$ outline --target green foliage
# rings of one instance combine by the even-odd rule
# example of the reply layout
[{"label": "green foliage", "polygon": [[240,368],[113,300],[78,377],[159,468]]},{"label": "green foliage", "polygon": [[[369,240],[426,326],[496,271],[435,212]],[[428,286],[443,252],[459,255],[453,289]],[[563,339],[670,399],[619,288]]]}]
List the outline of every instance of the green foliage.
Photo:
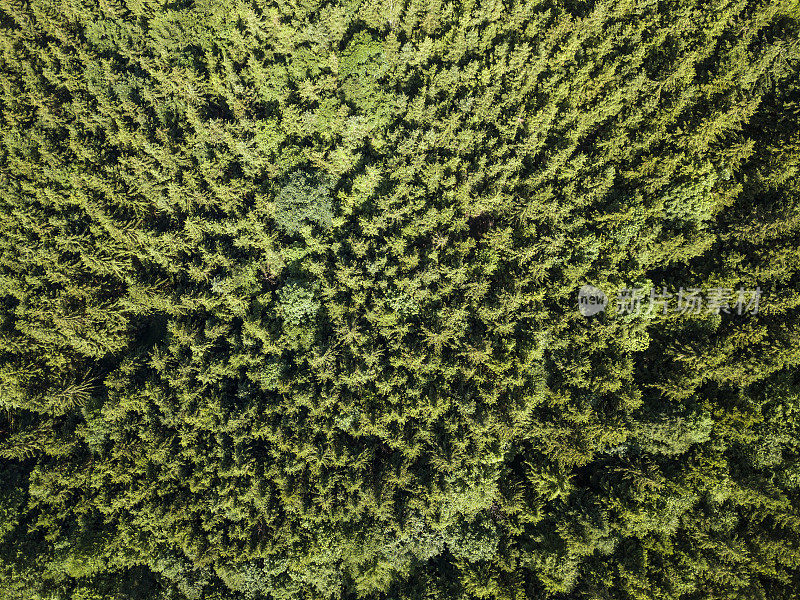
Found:
[{"label": "green foliage", "polygon": [[[796,0],[623,2],[398,2],[163,2],[116,0],[91,3],[33,0],[0,5],[0,600],[177,600],[670,599],[794,598],[800,586],[800,78],[800,11]],[[649,292],[694,287],[763,290],[758,314],[663,313],[623,315],[613,308],[618,291],[634,286]],[[576,290],[588,283],[606,291],[610,309],[587,319],[576,310]]]},{"label": "green foliage", "polygon": [[290,326],[299,326],[313,322],[320,308],[320,303],[315,299],[313,291],[297,282],[288,282],[278,291],[279,305],[279,311],[285,322]]},{"label": "green foliage", "polygon": [[279,228],[290,234],[296,234],[302,231],[305,224],[316,224],[323,228],[330,228],[333,223],[333,211],[330,193],[332,186],[329,182],[319,182],[312,177],[302,172],[295,172],[290,177],[287,183],[282,187],[275,200],[275,220]]}]

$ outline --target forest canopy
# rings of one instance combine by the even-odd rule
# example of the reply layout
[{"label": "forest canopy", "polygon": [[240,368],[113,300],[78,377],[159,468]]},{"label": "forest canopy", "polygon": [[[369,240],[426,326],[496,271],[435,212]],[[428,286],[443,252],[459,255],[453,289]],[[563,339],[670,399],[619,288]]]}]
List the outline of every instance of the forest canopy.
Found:
[{"label": "forest canopy", "polygon": [[800,589],[800,3],[796,0],[224,0],[6,0],[0,4],[0,600],[613,600],[792,599]]}]

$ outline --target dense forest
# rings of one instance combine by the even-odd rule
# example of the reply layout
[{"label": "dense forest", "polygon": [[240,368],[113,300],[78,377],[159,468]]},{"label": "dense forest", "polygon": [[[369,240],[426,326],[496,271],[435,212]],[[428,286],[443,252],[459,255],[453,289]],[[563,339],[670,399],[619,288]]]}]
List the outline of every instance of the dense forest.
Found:
[{"label": "dense forest", "polygon": [[794,0],[1,0],[0,5],[0,600],[780,600],[800,597],[800,1]]}]

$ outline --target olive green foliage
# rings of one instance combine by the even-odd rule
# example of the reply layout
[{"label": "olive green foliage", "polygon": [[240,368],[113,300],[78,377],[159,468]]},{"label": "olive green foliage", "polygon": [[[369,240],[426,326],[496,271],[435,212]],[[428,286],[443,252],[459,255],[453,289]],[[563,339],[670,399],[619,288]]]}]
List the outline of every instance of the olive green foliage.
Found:
[{"label": "olive green foliage", "polygon": [[331,199],[329,195],[332,185],[323,183],[317,183],[310,177],[300,172],[296,172],[277,195],[275,202],[276,206],[274,217],[276,225],[281,229],[290,234],[295,234],[301,231],[305,223],[313,223],[324,228],[332,226],[333,211]]},{"label": "olive green foliage", "polygon": [[[800,8],[796,0],[526,0],[442,2],[438,0],[229,0],[8,0],[0,5],[0,600],[255,600],[790,599],[800,590]],[[761,288],[759,312],[619,314],[614,305],[619,290]],[[577,289],[598,285],[611,299],[607,311],[587,318],[577,311]]]}]

